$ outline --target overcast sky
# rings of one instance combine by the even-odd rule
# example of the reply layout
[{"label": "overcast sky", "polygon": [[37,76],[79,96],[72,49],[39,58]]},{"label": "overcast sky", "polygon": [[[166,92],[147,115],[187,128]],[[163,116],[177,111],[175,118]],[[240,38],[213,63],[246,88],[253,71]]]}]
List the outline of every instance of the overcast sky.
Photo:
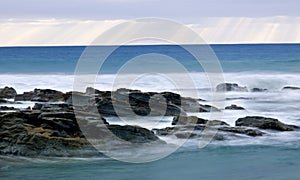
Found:
[{"label": "overcast sky", "polygon": [[182,0],[178,1],[172,0],[2,0],[0,4],[0,16],[2,19],[9,18],[57,18],[80,19],[107,20],[105,19],[128,19],[146,17],[158,17],[169,18],[186,23],[197,23],[197,18],[206,17],[255,17],[278,16],[299,16],[300,12],[300,0]]},{"label": "overcast sky", "polygon": [[300,0],[182,0],[178,1],[172,0],[0,0],[0,46],[37,45],[86,45],[93,41],[96,37],[106,30],[115,25],[131,19],[147,17],[167,18],[187,25],[195,31],[208,43],[300,43]]}]

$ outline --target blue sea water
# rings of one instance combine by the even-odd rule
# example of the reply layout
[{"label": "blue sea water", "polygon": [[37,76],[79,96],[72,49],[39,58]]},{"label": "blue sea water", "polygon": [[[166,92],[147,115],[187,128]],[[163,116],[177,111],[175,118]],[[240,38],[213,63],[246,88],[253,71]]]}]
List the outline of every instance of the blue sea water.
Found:
[{"label": "blue sea water", "polygon": [[[250,45],[244,44],[238,45],[209,45],[215,53],[222,66],[224,72],[264,71],[287,72],[299,72],[300,62],[300,44],[254,44]],[[25,73],[60,73],[73,74],[78,60],[86,47],[75,46],[73,47],[4,47],[0,48],[0,73],[16,73],[20,74]],[[115,73],[118,68],[127,61],[136,56],[147,53],[159,53],[173,57],[191,71],[202,71],[201,67],[200,67],[190,54],[183,50],[180,46],[174,45],[155,45],[133,46],[121,46],[108,58],[103,73]]]},{"label": "blue sea water", "polygon": [[[124,163],[104,157],[90,158],[32,158],[4,156],[0,157],[0,179],[146,179],[273,179],[300,179],[300,132],[269,132],[265,137],[249,138],[242,137],[218,142],[213,142],[206,147],[200,149],[194,146],[185,146],[167,157],[154,162],[139,164]],[[300,125],[300,98],[299,91],[281,91],[282,87],[289,85],[294,86],[300,86],[300,44],[258,44],[248,45],[211,45],[222,66],[226,81],[235,82],[250,88],[265,88],[269,90],[262,93],[227,93],[226,97],[235,99],[226,101],[225,105],[236,104],[246,107],[247,111],[240,112],[224,111],[223,120],[233,125],[236,119],[248,115],[261,115],[277,118],[286,123]],[[17,88],[18,92],[31,90],[35,88],[51,88],[66,91],[72,90],[72,75],[75,71],[77,62],[86,47],[1,47],[0,52],[0,87],[7,85]],[[100,89],[108,88],[115,74],[120,67],[134,57],[146,53],[160,53],[173,57],[186,67],[198,81],[196,82],[200,92],[205,98],[205,90],[209,88],[202,78],[203,70],[191,55],[187,53],[178,46],[158,45],[154,46],[127,46],[119,48],[113,55],[108,58],[100,72],[105,76],[95,85]],[[141,81],[135,87],[145,90],[156,90],[163,86],[167,86],[161,81],[149,78],[145,81]],[[199,116],[207,116],[210,114],[202,114]]]}]

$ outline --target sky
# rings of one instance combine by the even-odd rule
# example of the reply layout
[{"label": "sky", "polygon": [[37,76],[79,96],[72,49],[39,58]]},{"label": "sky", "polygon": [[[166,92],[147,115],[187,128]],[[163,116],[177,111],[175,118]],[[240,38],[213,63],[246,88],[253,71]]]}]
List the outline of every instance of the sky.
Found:
[{"label": "sky", "polygon": [[2,0],[0,4],[0,46],[29,45],[76,45],[89,44],[93,39],[106,30],[117,24],[131,19],[147,17],[167,18],[184,24],[196,31],[203,39],[209,43],[295,43],[300,42],[300,10],[300,1],[296,0],[189,0],[180,1],[168,0],[50,0]]}]

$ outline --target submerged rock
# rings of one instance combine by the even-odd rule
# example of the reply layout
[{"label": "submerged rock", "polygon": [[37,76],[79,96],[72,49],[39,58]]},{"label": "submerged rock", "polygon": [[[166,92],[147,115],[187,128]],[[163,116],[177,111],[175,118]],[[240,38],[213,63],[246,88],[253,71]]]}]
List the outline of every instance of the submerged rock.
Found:
[{"label": "submerged rock", "polygon": [[261,136],[266,133],[264,133],[256,129],[252,129],[239,127],[228,127],[224,126],[226,127],[220,127],[219,130],[222,131],[235,133],[248,135],[249,136],[253,136],[253,137],[257,136]]},{"label": "submerged rock", "polygon": [[266,129],[282,131],[292,131],[298,127],[294,125],[291,125],[285,124],[276,119],[272,118],[257,116],[246,116],[248,117],[240,118],[235,122],[236,126],[243,126],[256,127],[262,129]]},{"label": "submerged rock", "polygon": [[[196,125],[183,125],[171,127],[168,127],[160,129],[153,129],[154,132],[159,136],[163,136],[176,135],[174,136],[181,139],[194,138],[198,138],[207,135],[202,133],[205,131],[203,130],[208,127],[202,124],[198,124]],[[210,125],[209,130],[214,130],[215,132],[213,139],[216,140],[225,140],[227,136],[233,135],[236,134],[241,134],[253,137],[259,136],[263,136],[264,133],[257,129],[242,127],[233,127],[225,125],[221,126],[211,126]]]},{"label": "submerged rock", "polygon": [[228,126],[230,125],[226,123],[226,122],[218,120],[208,120],[204,119],[194,116],[177,116],[173,118],[172,125],[179,125],[196,124],[207,124],[211,126],[215,126],[224,125]]},{"label": "submerged rock", "polygon": [[234,104],[231,105],[226,107],[225,106],[225,110],[244,110],[246,109],[240,106],[238,106]]},{"label": "submerged rock", "polygon": [[242,87],[235,83],[223,83],[218,85],[217,84],[216,91],[219,92],[234,91],[244,92],[248,92],[248,91],[247,87]]},{"label": "submerged rock", "polygon": [[251,92],[264,92],[268,90],[269,89],[257,88],[253,88],[252,87]]},{"label": "submerged rock", "polygon": [[300,87],[290,86],[286,86],[281,89],[283,90],[300,90]]}]

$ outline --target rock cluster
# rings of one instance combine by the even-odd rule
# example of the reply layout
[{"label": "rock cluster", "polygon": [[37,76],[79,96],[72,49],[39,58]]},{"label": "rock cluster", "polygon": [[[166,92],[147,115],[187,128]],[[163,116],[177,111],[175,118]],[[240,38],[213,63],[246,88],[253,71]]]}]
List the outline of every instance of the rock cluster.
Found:
[{"label": "rock cluster", "polygon": [[226,135],[241,134],[254,137],[257,136],[262,136],[267,132],[263,132],[258,129],[266,130],[287,131],[291,131],[300,128],[294,125],[288,125],[283,123],[276,119],[272,118],[263,117],[257,116],[249,116],[236,120],[236,126],[234,127],[230,126],[225,122],[218,120],[208,120],[200,118],[193,116],[178,116],[174,118],[172,123],[173,127],[168,127],[160,129],[152,129],[156,134],[161,136],[174,135],[178,138],[197,138],[203,136],[201,133],[204,129],[208,127],[212,130],[219,131],[213,138],[216,140],[222,140],[226,139],[224,132],[231,133]]},{"label": "rock cluster", "polygon": [[[118,139],[130,143],[140,144],[149,143],[156,143],[161,144],[165,143],[158,137],[173,135],[177,138],[197,138],[202,137],[201,133],[207,128],[218,131],[213,138],[216,140],[225,140],[228,136],[238,134],[248,136],[262,136],[270,130],[277,131],[292,131],[298,129],[297,126],[285,124],[276,119],[257,116],[248,116],[237,120],[234,127],[221,120],[209,120],[193,116],[188,116],[187,113],[192,112],[198,113],[202,112],[221,111],[211,105],[199,104],[204,100],[182,97],[178,94],[170,92],[142,92],[138,90],[120,89],[113,91],[101,91],[91,88],[87,88],[85,92],[71,92],[63,93],[59,91],[48,89],[36,89],[30,92],[26,92],[22,94],[17,94],[13,88],[6,87],[0,90],[0,98],[0,103],[16,103],[18,101],[37,101],[33,107],[21,110],[16,108],[4,106],[0,106],[0,154],[8,154],[28,156],[72,156],[97,155],[99,154],[87,139],[92,139],[100,145],[115,144],[119,143]],[[138,116],[173,116],[172,127],[149,130],[143,127],[126,125],[125,126],[109,124],[105,118],[109,116]],[[246,91],[247,87],[241,87],[236,84],[231,84],[225,83],[217,87],[217,91]],[[236,105],[232,105],[224,108],[230,110],[243,110],[244,108]],[[7,101],[6,99],[15,98],[15,102]]]},{"label": "rock cluster", "polygon": [[59,102],[64,101],[64,93],[63,93],[59,91],[48,89],[34,89],[34,90],[29,92],[25,92],[22,94],[17,94],[15,97],[15,101],[31,101],[48,102]]},{"label": "rock cluster", "polygon": [[[105,140],[107,141],[112,140],[103,138],[107,133],[108,129],[113,134],[123,140],[133,143],[145,143],[152,142],[163,143],[154,133],[147,129],[136,126],[131,126],[109,125],[107,121],[98,114],[97,116],[83,112],[76,117],[70,106],[66,104],[47,104],[47,108],[36,103],[34,110],[17,110],[14,112],[4,112],[0,113],[0,154],[9,154],[27,156],[80,156],[87,155],[91,156],[100,154],[93,147],[85,137],[92,138],[91,134],[95,134],[95,139],[104,144],[109,142],[102,142]],[[82,133],[82,127],[86,133]]]}]

